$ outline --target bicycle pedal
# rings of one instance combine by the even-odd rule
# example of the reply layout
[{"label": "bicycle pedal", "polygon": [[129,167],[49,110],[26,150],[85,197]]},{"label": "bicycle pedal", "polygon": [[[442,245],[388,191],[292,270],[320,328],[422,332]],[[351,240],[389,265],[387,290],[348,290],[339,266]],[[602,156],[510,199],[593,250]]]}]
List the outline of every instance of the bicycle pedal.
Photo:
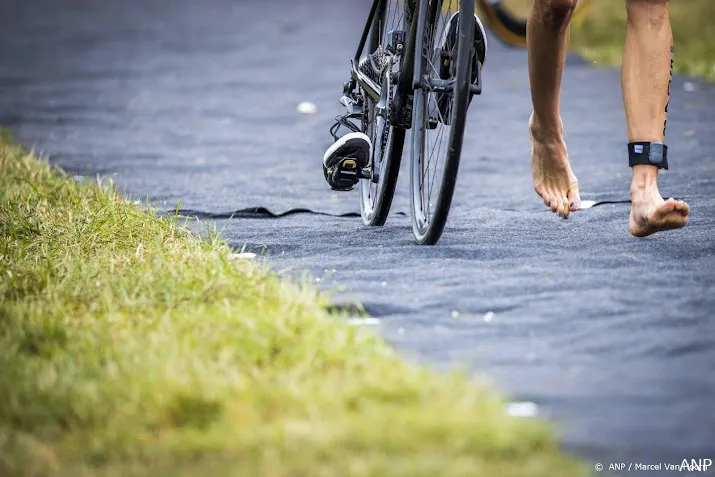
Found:
[{"label": "bicycle pedal", "polygon": [[369,168],[359,169],[357,160],[350,158],[346,158],[335,166],[330,168],[324,168],[324,173],[327,181],[333,190],[340,191],[351,191],[360,179],[371,179],[372,177]]}]

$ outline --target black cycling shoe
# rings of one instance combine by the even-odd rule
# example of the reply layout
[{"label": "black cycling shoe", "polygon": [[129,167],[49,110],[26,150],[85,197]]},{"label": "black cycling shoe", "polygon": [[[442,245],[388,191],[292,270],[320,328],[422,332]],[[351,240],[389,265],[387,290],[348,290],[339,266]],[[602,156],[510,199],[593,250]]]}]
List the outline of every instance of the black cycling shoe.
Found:
[{"label": "black cycling shoe", "polygon": [[[448,80],[454,77],[456,73],[454,64],[452,59],[456,57],[456,51],[458,35],[459,17],[459,12],[455,12],[449,19],[439,48],[436,52],[437,59],[439,60],[439,74],[441,79]],[[488,48],[486,32],[480,19],[474,14],[475,23],[474,34],[474,49],[475,53],[473,59],[471,81],[474,85],[477,81],[478,75],[477,62],[480,69],[484,64]],[[444,124],[449,125],[451,118],[451,95],[445,94],[437,94],[436,102],[441,118],[439,118]]]},{"label": "black cycling shoe", "polygon": [[359,180],[366,177],[363,170],[368,166],[372,151],[371,142],[367,135],[360,132],[352,132],[341,137],[327,150],[324,156],[323,168],[325,179],[334,191],[351,191]]}]

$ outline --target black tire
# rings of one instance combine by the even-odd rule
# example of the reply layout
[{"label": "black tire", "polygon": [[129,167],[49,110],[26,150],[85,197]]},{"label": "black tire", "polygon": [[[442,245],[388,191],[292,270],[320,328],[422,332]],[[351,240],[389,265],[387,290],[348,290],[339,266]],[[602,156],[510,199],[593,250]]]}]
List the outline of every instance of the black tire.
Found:
[{"label": "black tire", "polygon": [[[371,161],[379,167],[379,179],[377,183],[367,179],[360,180],[360,195],[361,213],[364,223],[369,226],[383,226],[388,217],[394,195],[399,172],[405,137],[405,129],[394,127],[389,124],[389,113],[382,116],[375,114],[379,109],[389,112],[391,99],[395,86],[389,84],[389,69],[383,80],[384,91],[389,92],[389,96],[384,95],[380,102],[375,102],[365,93],[363,129],[373,143],[373,152]],[[404,21],[404,4],[398,0],[383,0],[378,8],[370,35],[367,51],[371,53],[386,42],[387,31],[400,28]],[[379,120],[385,122],[383,137],[377,137]]]},{"label": "black tire", "polygon": [[[519,14],[510,7],[509,3],[502,0],[477,0],[483,18],[500,41],[508,46],[523,47],[526,45],[527,17]],[[580,0],[575,12],[571,21],[571,25],[577,25],[583,20],[588,4],[590,0]]]},{"label": "black tire", "polygon": [[[446,21],[455,11],[459,10],[459,32],[456,45],[456,59],[449,67],[449,77],[455,80],[453,92],[439,96],[424,89],[415,90],[413,108],[411,172],[410,176],[412,225],[415,238],[419,244],[433,245],[438,242],[447,220],[456,182],[470,98],[472,63],[474,55],[474,0],[453,0],[443,2],[450,7],[445,16],[445,9],[442,1],[433,1],[430,6],[424,33],[423,66],[422,76],[437,74],[441,63],[436,65],[435,48],[440,41]],[[430,138],[435,132],[437,141],[448,127],[447,144],[430,144]],[[428,128],[430,111],[438,116],[434,129]],[[434,159],[435,171],[430,175],[430,167]],[[441,161],[444,168],[440,171],[438,167]]]},{"label": "black tire", "polygon": [[500,41],[507,45],[521,47],[526,45],[527,18],[520,16],[514,12],[505,4],[503,0],[494,1],[488,0],[477,0],[484,19]]}]

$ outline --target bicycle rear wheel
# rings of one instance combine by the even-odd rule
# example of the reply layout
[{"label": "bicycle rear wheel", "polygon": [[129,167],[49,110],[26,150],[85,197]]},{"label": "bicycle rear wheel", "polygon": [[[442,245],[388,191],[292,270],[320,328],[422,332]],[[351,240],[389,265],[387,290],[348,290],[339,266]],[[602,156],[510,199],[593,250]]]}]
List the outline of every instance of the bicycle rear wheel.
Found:
[{"label": "bicycle rear wheel", "polygon": [[390,211],[399,172],[405,137],[405,129],[394,126],[390,123],[389,114],[392,100],[396,87],[392,82],[393,73],[401,66],[403,56],[388,50],[388,35],[390,31],[403,29],[406,22],[403,2],[399,0],[383,0],[379,6],[371,29],[368,46],[369,58],[361,59],[361,65],[371,69],[367,71],[381,87],[381,98],[377,102],[364,92],[363,113],[363,129],[371,140],[373,147],[371,167],[378,180],[364,179],[360,180],[361,213],[364,224],[371,226],[381,226],[385,223]]},{"label": "bicycle rear wheel", "polygon": [[[420,71],[423,87],[414,91],[412,134],[411,179],[411,214],[414,235],[418,243],[428,245],[437,244],[447,220],[456,182],[469,103],[473,69],[481,66],[473,64],[474,52],[474,2],[470,0],[433,0],[429,6],[423,37],[422,59],[422,71]],[[437,92],[429,85],[439,83],[453,85],[447,92]],[[456,33],[449,26],[456,21],[458,26]]]}]

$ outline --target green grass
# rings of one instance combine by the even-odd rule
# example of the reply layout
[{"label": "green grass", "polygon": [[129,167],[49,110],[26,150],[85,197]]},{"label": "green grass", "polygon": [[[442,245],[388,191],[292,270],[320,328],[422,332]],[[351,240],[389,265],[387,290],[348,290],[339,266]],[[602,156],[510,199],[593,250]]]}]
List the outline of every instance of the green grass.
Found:
[{"label": "green grass", "polygon": [[[670,2],[669,8],[675,46],[674,69],[675,73],[702,77],[710,81],[715,81],[715,1],[711,0],[675,0]],[[620,67],[625,33],[626,15],[624,0],[591,0],[589,10],[582,25],[573,31],[571,44],[573,49],[598,64]]]},{"label": "green grass", "polygon": [[[715,0],[671,0],[669,5],[675,48],[674,69],[676,73],[705,78],[715,82]],[[572,29],[571,49],[602,66],[620,66],[625,36],[626,15],[625,0],[591,0],[582,23]],[[504,0],[513,10],[522,14],[527,13],[532,0]]]},{"label": "green grass", "polygon": [[20,148],[0,139],[0,475],[5,476],[289,476],[501,476],[579,476],[584,467],[562,454],[546,423],[505,416],[502,399],[480,383],[460,374],[442,375],[403,360],[374,334],[346,324],[326,312],[326,298],[307,287],[281,282],[264,268],[232,257],[230,248],[213,235],[204,241],[186,230],[174,217],[159,217],[154,210],[128,203],[108,183],[79,184]]}]

